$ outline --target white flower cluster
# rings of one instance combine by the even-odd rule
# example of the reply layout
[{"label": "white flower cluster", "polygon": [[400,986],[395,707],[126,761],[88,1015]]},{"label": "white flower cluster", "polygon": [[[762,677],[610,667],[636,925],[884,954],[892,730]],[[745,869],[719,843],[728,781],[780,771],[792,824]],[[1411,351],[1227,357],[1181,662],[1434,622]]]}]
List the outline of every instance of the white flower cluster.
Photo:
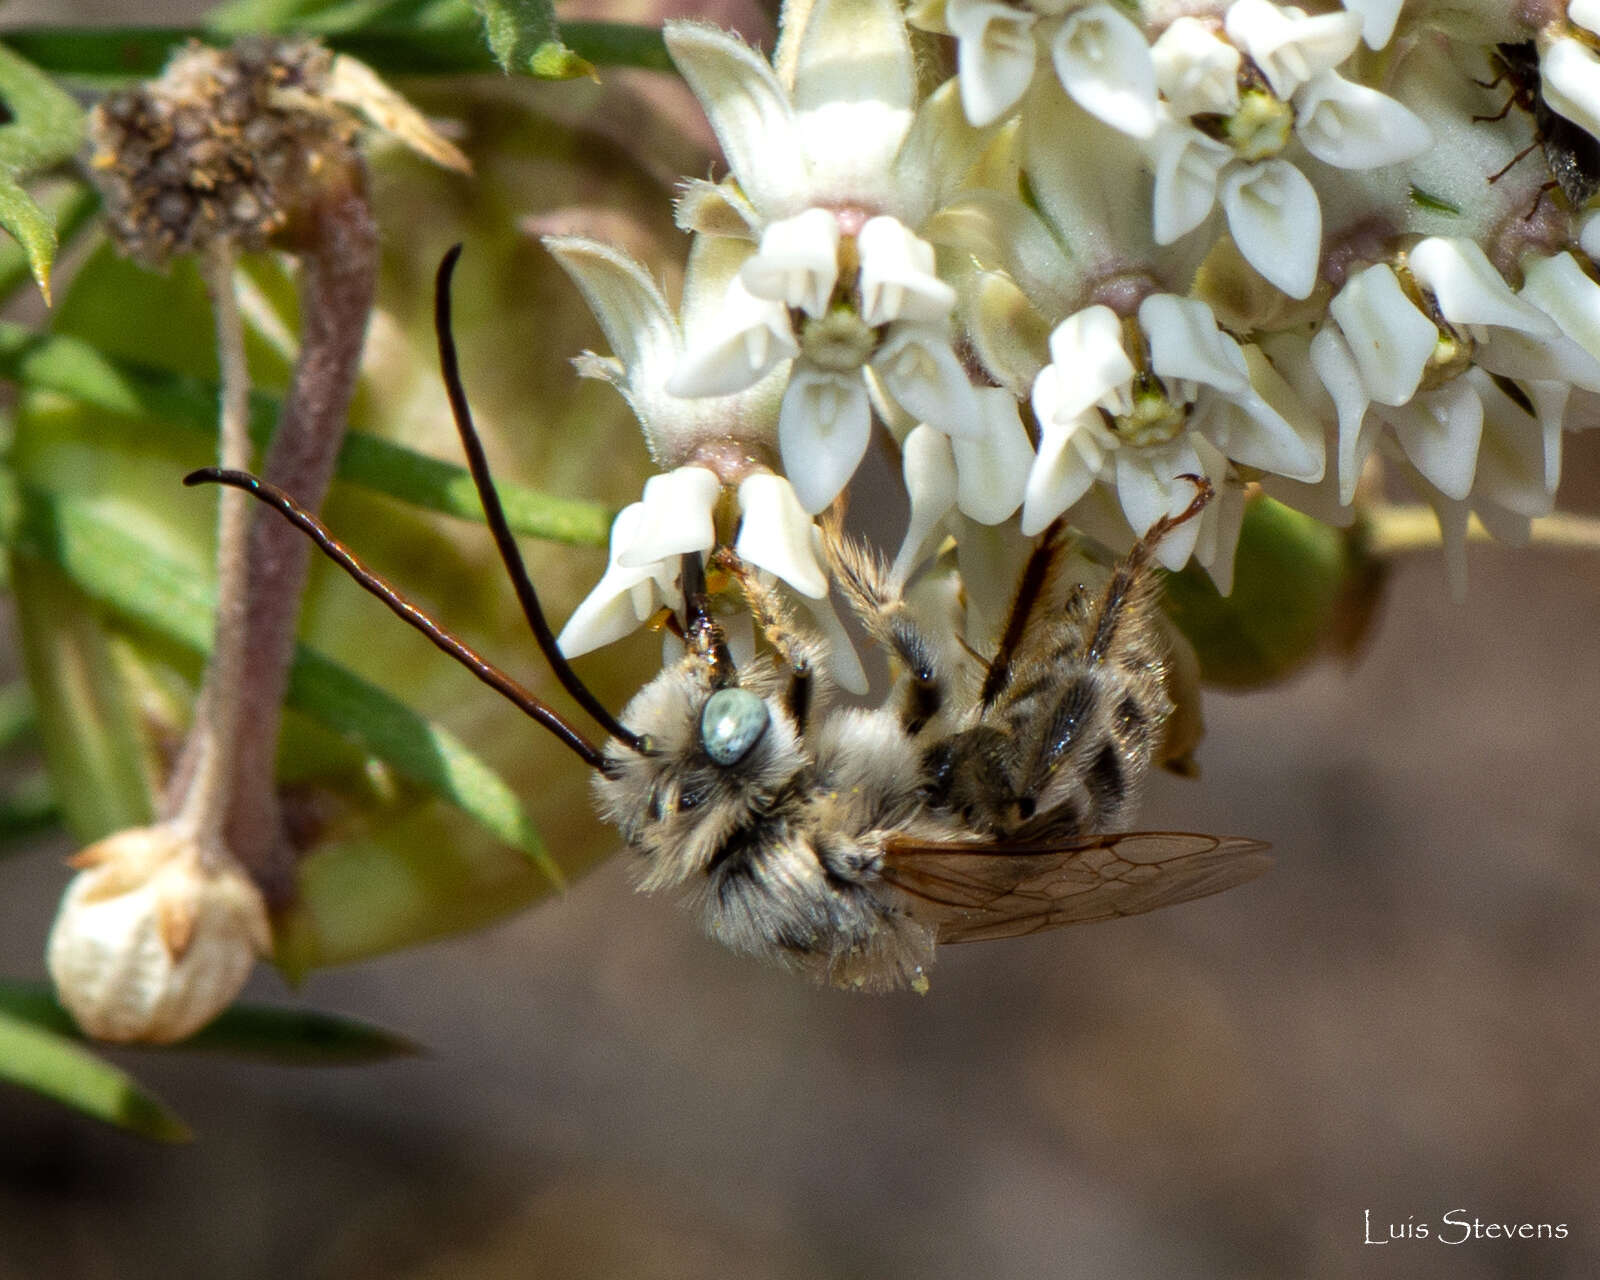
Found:
[{"label": "white flower cluster", "polygon": [[[569,655],[615,640],[680,596],[678,557],[726,542],[832,622],[813,518],[845,492],[877,428],[899,443],[912,514],[894,574],[904,583],[945,535],[982,542],[984,525],[1033,536],[1060,519],[1125,542],[1190,502],[1189,475],[1208,476],[1222,498],[1160,545],[1169,568],[1197,558],[1226,592],[1248,485],[1335,522],[1348,522],[1362,465],[1379,449],[1435,508],[1456,552],[1473,510],[1495,534],[1515,539],[1551,508],[1572,390],[1600,391],[1600,211],[1588,207],[1600,184],[1600,0],[1351,0],[1306,11],[1275,0],[913,0],[789,0],[773,59],[702,22],[668,23],[667,46],[718,135],[730,172],[721,182],[686,181],[677,221],[694,238],[678,313],[642,267],[606,245],[574,236],[546,242],[587,298],[616,354],[581,358],[580,371],[613,382],[634,406],[660,474],[615,522],[609,571],[560,636]],[[941,55],[957,73],[929,94],[919,88]]]}]

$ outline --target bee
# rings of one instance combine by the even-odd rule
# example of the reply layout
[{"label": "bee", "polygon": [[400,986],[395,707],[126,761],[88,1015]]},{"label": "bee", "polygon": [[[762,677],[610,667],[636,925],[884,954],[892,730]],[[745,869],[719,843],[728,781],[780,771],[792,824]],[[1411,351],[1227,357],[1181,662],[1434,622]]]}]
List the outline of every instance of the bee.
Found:
[{"label": "bee", "polygon": [[185,478],[241,487],[291,520],[363,588],[553,733],[592,769],[595,806],[631,849],[641,890],[672,893],[687,903],[709,935],[733,949],[840,987],[926,990],[937,944],[992,939],[1144,912],[1222,891],[1261,874],[1269,865],[1259,841],[1170,832],[1122,833],[1171,711],[1158,626],[1159,586],[1151,555],[1163,535],[1200,512],[1212,494],[1202,478],[1188,510],[1157,522],[1098,590],[1061,588],[1062,530],[1043,535],[1024,568],[996,649],[977,680],[959,680],[939,638],[920,622],[879,555],[826,520],[824,542],[831,579],[874,642],[895,656],[904,673],[879,708],[832,706],[824,640],[797,622],[775,585],[724,549],[713,556],[741,587],[771,651],[737,665],[709,602],[701,556],[683,558],[682,656],[659,673],[613,718],[560,655],[501,509],[461,386],[449,320],[449,281],[459,246],[440,264],[435,319],[445,383],[485,514],[535,637],[559,681],[608,734],[599,746],[528,690],[446,631],[374,573],[285,492],[243,472],[208,469]]},{"label": "bee", "polygon": [[[1475,122],[1499,121],[1515,106],[1533,116],[1534,140],[1488,180],[1492,185],[1537,147],[1541,147],[1552,180],[1541,187],[1539,199],[1553,187],[1559,187],[1574,209],[1581,209],[1600,188],[1600,142],[1581,126],[1552,109],[1544,99],[1538,51],[1534,41],[1498,44],[1489,59],[1497,75],[1491,82],[1476,81],[1482,88],[1492,88],[1509,81],[1512,94],[1498,114],[1472,117]],[[1537,207],[1538,200],[1526,216],[1530,218]]]}]

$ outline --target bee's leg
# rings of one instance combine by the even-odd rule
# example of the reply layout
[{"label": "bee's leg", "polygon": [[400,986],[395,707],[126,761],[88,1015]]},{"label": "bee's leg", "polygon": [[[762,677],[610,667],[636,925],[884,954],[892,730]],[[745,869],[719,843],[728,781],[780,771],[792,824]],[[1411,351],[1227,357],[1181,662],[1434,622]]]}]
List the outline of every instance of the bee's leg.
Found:
[{"label": "bee's leg", "polygon": [[875,642],[892,652],[904,666],[909,679],[900,717],[903,728],[910,736],[919,732],[943,707],[945,696],[935,645],[916,623],[881,556],[844,535],[835,512],[822,522],[823,543],[832,576],[851,608]]},{"label": "bee's leg", "polygon": [[1214,497],[1214,488],[1204,476],[1183,476],[1195,485],[1196,493],[1189,506],[1176,515],[1163,517],[1154,523],[1117,567],[1103,597],[1094,630],[1086,655],[1092,663],[1102,661],[1113,646],[1119,624],[1125,612],[1153,603],[1153,580],[1149,574],[1150,562],[1162,539],[1174,529],[1199,516]]},{"label": "bee's leg", "polygon": [[1159,607],[1159,581],[1153,571],[1154,552],[1164,537],[1181,524],[1198,516],[1213,496],[1212,486],[1202,477],[1189,477],[1196,486],[1195,498],[1182,513],[1158,520],[1118,565],[1096,603],[1086,592],[1077,593],[1067,608],[1082,615],[1060,633],[1061,648],[1028,658],[1016,685],[1001,693],[994,708],[993,723],[1025,747],[1012,763],[1014,833],[1029,839],[1046,839],[1115,828],[1124,821],[1147,771],[1171,706],[1164,684],[1166,657],[1155,615]]},{"label": "bee's leg", "polygon": [[789,669],[790,679],[784,694],[785,706],[801,732],[805,730],[814,689],[814,672],[820,668],[826,655],[826,646],[821,638],[795,620],[793,612],[773,582],[764,581],[762,574],[725,547],[716,553],[715,564],[729,572],[738,582],[757,625]]},{"label": "bee's leg", "polygon": [[1010,683],[1018,648],[1028,634],[1036,610],[1047,596],[1062,546],[1060,536],[1065,524],[1059,518],[1046,529],[1029,557],[1019,581],[997,649],[988,664],[980,696],[980,706],[986,708],[993,705]]}]

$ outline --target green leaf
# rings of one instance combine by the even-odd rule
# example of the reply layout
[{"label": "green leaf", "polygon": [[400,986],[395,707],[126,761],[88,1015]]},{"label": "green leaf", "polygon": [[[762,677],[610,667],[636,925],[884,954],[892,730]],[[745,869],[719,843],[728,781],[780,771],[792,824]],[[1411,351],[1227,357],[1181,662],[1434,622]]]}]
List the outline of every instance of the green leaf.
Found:
[{"label": "green leaf", "polygon": [[[522,851],[556,885],[563,880],[514,791],[455,735],[352,672],[306,646],[298,646],[291,676],[287,704],[450,802],[500,840]],[[17,565],[40,562],[59,570],[90,598],[165,641],[198,654],[208,653],[212,635],[214,603],[208,585],[140,539],[139,533],[96,509],[94,502],[23,487],[17,494],[15,518],[8,520]]]},{"label": "green leaf", "polygon": [[187,1142],[193,1135],[183,1121],[123,1071],[102,1060],[70,1038],[0,1009],[0,1079],[39,1093],[101,1121],[161,1142]]},{"label": "green leaf", "polygon": [[[162,1048],[162,1052],[199,1050],[257,1058],[282,1065],[318,1066],[358,1064],[420,1054],[423,1050],[411,1040],[365,1022],[333,1014],[271,1006],[234,1005],[189,1039]],[[0,1018],[8,1017],[68,1039],[83,1039],[71,1017],[45,984],[0,980]]]},{"label": "green leaf", "polygon": [[[53,221],[58,242],[58,251],[71,243],[79,232],[91,224],[100,207],[100,198],[91,186],[81,183],[72,183],[42,198],[41,202],[46,215]],[[32,276],[32,265],[26,251],[19,243],[0,238],[0,298],[7,298]]]},{"label": "green leaf", "polygon": [[21,181],[37,171],[71,157],[82,143],[83,116],[74,99],[29,62],[0,44],[0,93],[12,120],[0,128],[0,223],[23,248],[32,274],[47,302],[50,298],[50,276],[57,240],[54,219],[23,190]]},{"label": "green leaf", "polygon": [[[0,375],[33,389],[53,392],[107,412],[100,429],[130,438],[147,434],[149,422],[168,423],[210,440],[216,433],[216,383],[112,359],[75,337],[42,335],[17,324],[0,323]],[[338,478],[426,509],[482,523],[483,513],[467,469],[435,459],[369,434],[351,431],[343,447],[337,471]],[[518,485],[497,485],[513,531],[536,538],[583,546],[605,546],[613,513],[602,504],[544,494]],[[269,441],[281,405],[277,398],[258,392],[252,396],[251,434],[259,446]]]},{"label": "green leaf", "polygon": [[[175,46],[194,38],[217,42],[217,34],[202,28],[140,27],[70,28],[20,28],[6,33],[6,41],[41,68],[59,75],[118,82],[158,74]],[[324,39],[333,50],[354,56],[384,75],[453,75],[496,71],[499,65],[485,44],[482,23],[462,5],[463,20],[326,31]],[[596,22],[573,22],[562,25],[559,38],[572,53],[595,66],[629,66],[669,72],[674,70],[658,27],[635,24]]]},{"label": "green leaf", "polygon": [[58,567],[46,561],[13,555],[10,563],[23,652],[35,701],[40,739],[60,799],[63,820],[79,839],[87,843],[121,829],[145,825],[153,819],[154,805],[143,769],[144,745],[97,610]]}]

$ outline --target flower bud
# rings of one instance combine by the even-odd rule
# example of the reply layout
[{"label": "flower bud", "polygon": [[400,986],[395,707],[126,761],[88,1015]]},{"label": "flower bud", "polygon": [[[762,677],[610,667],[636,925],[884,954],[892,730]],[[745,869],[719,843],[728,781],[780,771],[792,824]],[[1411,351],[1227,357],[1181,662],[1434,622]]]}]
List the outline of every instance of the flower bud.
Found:
[{"label": "flower bud", "polygon": [[245,872],[228,857],[204,859],[195,839],[170,824],[121,831],[81,851],[71,863],[81,869],[67,888],[47,943],[47,963],[60,999],[87,1035],[106,1041],[168,1043],[184,1039],[208,1023],[233,1001],[259,958],[270,950],[271,936],[263,895]]}]

